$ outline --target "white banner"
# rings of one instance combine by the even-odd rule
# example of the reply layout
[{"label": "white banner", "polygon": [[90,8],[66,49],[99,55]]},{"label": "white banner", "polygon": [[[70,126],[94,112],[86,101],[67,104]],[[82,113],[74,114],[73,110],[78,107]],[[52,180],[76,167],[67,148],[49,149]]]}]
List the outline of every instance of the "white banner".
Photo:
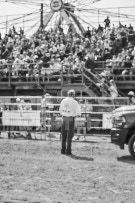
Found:
[{"label": "white banner", "polygon": [[103,113],[103,128],[107,129],[111,129],[112,127],[112,113],[108,112],[109,113]]},{"label": "white banner", "polygon": [[29,111],[31,112],[25,111],[3,111],[2,120],[2,124],[8,126],[27,126],[25,127],[30,126],[40,126],[40,111]]}]

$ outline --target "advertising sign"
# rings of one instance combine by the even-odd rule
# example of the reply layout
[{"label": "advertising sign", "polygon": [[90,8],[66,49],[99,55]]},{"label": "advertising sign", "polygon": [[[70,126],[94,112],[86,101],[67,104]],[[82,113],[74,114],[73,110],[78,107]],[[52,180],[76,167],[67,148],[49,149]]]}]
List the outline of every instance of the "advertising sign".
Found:
[{"label": "advertising sign", "polygon": [[112,113],[108,113],[110,112],[106,113],[103,113],[103,128],[106,129],[111,129],[112,127]]},{"label": "advertising sign", "polygon": [[2,122],[4,126],[40,126],[40,111],[29,111],[31,112],[25,111],[27,112],[23,111],[3,111]]}]

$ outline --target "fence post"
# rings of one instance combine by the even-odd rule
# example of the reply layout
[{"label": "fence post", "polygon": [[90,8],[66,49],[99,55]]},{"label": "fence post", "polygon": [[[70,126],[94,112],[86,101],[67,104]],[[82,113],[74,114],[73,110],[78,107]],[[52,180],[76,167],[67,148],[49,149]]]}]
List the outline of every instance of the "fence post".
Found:
[{"label": "fence post", "polygon": [[105,61],[103,61],[102,66],[102,71],[104,71],[105,65]]},{"label": "fence post", "polygon": [[38,64],[38,85],[40,85],[40,64]]},{"label": "fence post", "polygon": [[82,76],[81,74],[82,83],[84,83],[84,69],[82,67]]},{"label": "fence post", "polygon": [[11,87],[11,66],[9,64],[9,69],[8,82],[8,87]]},{"label": "fence post", "polygon": [[8,31],[8,16],[6,16],[6,35]]},{"label": "fence post", "polygon": [[60,65],[62,65],[61,78],[61,85],[62,87],[64,82],[63,73],[63,64]]}]

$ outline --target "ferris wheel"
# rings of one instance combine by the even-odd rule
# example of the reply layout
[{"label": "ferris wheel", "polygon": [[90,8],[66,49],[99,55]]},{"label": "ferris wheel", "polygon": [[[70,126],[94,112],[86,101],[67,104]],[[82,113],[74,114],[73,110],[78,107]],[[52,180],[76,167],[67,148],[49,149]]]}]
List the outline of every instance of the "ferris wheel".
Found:
[{"label": "ferris wheel", "polygon": [[[8,18],[8,23],[6,21],[0,22],[0,25],[4,26],[2,27],[4,30],[7,25],[8,24],[8,27],[17,26],[19,27],[21,22],[25,28],[25,33],[29,32],[33,33],[37,31],[39,27],[43,27],[44,30],[52,29],[50,28],[57,29],[60,25],[65,30],[69,28],[69,27],[72,28],[73,33],[74,32],[79,32],[84,33],[88,26],[89,27],[93,28],[91,27],[97,28],[100,23],[103,23],[103,20],[107,17],[105,16],[109,16],[113,19],[114,18],[113,22],[111,23],[114,23],[121,20],[121,22],[126,23],[126,21],[130,22],[135,21],[135,15],[130,15],[130,10],[128,15],[123,12],[124,13],[120,13],[117,11],[111,11],[107,9],[101,9],[96,7],[97,3],[102,0],[18,0],[1,0],[1,2],[11,3],[26,8],[26,7],[31,8],[32,12],[24,14],[25,15],[15,16],[11,17],[13,18]],[[129,9],[124,8],[127,10]]]},{"label": "ferris wheel", "polygon": [[80,0],[74,1],[76,0],[51,0],[50,3],[50,11],[46,14],[43,27],[46,28],[47,26],[47,25],[51,24],[52,21],[54,25],[54,29],[57,29],[57,27],[62,26],[66,26],[66,25],[71,28],[73,32],[79,32],[84,33],[85,31],[84,24],[88,26],[91,24],[90,21],[88,14],[88,12],[86,16],[86,12],[85,7],[90,8],[90,5],[99,1],[101,0],[84,0],[83,2]]},{"label": "ferris wheel", "polygon": [[[33,28],[37,28],[41,26],[41,23],[44,30],[52,28],[57,29],[59,25],[60,26],[63,27],[72,28],[73,32],[79,32],[83,33],[85,32],[85,28],[91,26],[95,26],[95,22],[91,22],[93,21],[91,19],[92,15],[91,5],[102,0],[49,0],[2,0],[2,2],[12,3],[18,5],[24,6],[25,7],[29,7],[33,8],[33,12],[24,16],[20,16],[20,20],[23,17],[25,17],[25,24],[31,20],[31,26],[30,30]],[[15,23],[15,21],[19,19],[19,18],[13,18],[10,23],[14,25],[19,23]],[[35,23],[34,25],[34,21],[35,19]]]}]

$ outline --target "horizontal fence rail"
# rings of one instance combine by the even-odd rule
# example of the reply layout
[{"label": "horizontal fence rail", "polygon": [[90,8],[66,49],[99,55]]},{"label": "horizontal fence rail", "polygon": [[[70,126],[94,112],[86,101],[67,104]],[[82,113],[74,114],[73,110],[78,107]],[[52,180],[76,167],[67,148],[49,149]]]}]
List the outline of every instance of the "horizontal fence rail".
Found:
[{"label": "horizontal fence rail", "polygon": [[[77,65],[73,63],[69,64],[65,64],[60,62],[61,61],[53,61],[51,62],[46,63],[38,62],[31,62],[27,63],[21,62],[20,64],[16,63],[10,63],[8,62],[0,63],[0,82],[7,82],[10,86],[12,82],[29,82],[33,81],[44,82],[48,82],[55,81],[63,83],[64,82],[68,82],[68,83],[73,81],[77,83],[83,83],[84,65],[84,63]],[[111,72],[111,76],[116,80],[130,80],[134,81],[135,75],[135,69],[133,65],[131,68],[127,67],[123,67],[119,65],[109,65],[108,67],[108,62],[106,61],[95,61],[95,75],[100,76],[98,75],[102,74],[106,69],[107,66]]]},{"label": "horizontal fence rail", "polygon": [[[111,121],[112,115],[112,111],[117,108],[123,106],[129,105],[129,99],[127,98],[119,97],[116,99],[105,97],[76,97],[75,99],[79,102],[81,109],[81,117],[77,117],[75,120],[75,129],[77,134],[82,130],[87,134],[89,134],[92,129],[99,130],[107,130],[111,129],[112,125]],[[45,132],[48,133],[55,131],[56,131],[60,132],[61,123],[62,119],[60,115],[59,110],[60,102],[62,101],[63,97],[49,97],[49,99],[46,103],[44,107],[42,109],[43,114],[45,115],[44,119],[45,127]]]},{"label": "horizontal fence rail", "polygon": [[[8,138],[13,138],[36,139],[44,139],[52,133],[56,132],[61,133],[61,123],[62,119],[59,112],[59,108],[60,104],[64,97],[59,97],[49,96],[44,99],[41,97],[30,96],[28,97],[21,96],[19,97],[0,97],[0,128],[1,134],[5,133]],[[92,129],[99,130],[106,130],[111,129],[112,124],[111,123],[112,111],[117,108],[122,106],[129,105],[129,98],[119,97],[115,99],[108,97],[76,97],[75,99],[79,102],[81,109],[81,117],[75,117],[75,130],[76,134],[82,133],[86,135],[90,133]]]}]

